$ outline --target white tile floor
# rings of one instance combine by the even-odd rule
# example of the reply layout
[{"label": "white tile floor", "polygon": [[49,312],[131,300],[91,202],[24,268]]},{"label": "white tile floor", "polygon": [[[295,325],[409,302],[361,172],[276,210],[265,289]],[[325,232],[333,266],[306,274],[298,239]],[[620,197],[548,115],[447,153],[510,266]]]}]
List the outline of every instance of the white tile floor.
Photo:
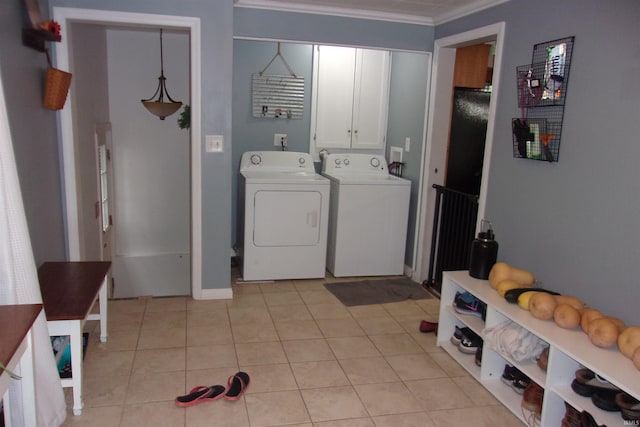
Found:
[{"label": "white tile floor", "polygon": [[[258,284],[233,284],[233,300],[197,301],[184,297],[109,301],[109,339],[107,343],[99,343],[97,329],[91,335],[84,366],[85,377],[84,410],[81,416],[68,415],[65,426],[286,426],[359,427],[408,426],[431,427],[456,426],[519,426],[523,425],[436,345],[434,333],[422,334],[417,330],[421,319],[437,321],[439,299],[433,299],[347,308],[323,287],[324,280],[288,280]],[[239,370],[248,372],[252,382],[241,400],[207,402],[188,408],[177,407],[173,399],[198,385],[225,384],[228,377]],[[66,389],[68,407],[72,407],[70,389]]]}]

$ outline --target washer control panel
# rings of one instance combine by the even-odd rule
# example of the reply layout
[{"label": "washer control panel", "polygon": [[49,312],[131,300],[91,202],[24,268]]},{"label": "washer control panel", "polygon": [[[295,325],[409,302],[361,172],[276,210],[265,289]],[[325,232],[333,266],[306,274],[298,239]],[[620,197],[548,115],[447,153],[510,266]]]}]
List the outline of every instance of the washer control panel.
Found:
[{"label": "washer control panel", "polygon": [[327,154],[324,158],[322,166],[322,172],[331,173],[331,172],[350,173],[373,173],[388,174],[387,164],[383,155],[345,153],[343,154]]}]

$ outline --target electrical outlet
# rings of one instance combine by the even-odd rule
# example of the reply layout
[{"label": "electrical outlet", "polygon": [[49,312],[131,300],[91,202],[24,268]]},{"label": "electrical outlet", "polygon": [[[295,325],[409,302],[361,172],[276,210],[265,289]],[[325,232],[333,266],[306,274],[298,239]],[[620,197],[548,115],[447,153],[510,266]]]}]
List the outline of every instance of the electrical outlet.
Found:
[{"label": "electrical outlet", "polygon": [[405,146],[404,148],[406,152],[409,152],[410,150],[410,145],[411,141],[410,137],[406,137],[405,140]]},{"label": "electrical outlet", "polygon": [[287,134],[281,134],[278,133],[274,134],[274,146],[282,147],[283,146],[288,146]]}]

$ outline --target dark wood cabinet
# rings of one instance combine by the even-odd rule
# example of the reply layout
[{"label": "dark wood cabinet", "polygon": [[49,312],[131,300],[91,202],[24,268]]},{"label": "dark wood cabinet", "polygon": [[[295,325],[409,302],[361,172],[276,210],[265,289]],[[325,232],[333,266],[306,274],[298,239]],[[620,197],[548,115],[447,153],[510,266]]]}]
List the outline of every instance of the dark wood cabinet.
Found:
[{"label": "dark wood cabinet", "polygon": [[454,72],[454,87],[476,88],[479,89],[484,88],[487,81],[488,71],[489,57],[491,46],[488,44],[480,44],[456,49],[456,58]]}]

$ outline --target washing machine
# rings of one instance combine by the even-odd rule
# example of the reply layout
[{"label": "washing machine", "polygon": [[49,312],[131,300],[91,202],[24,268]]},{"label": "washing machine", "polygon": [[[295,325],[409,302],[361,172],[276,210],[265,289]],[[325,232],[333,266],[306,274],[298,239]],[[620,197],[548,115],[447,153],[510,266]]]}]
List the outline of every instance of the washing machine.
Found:
[{"label": "washing machine", "polygon": [[359,276],[404,275],[404,263],[411,185],[411,181],[389,174],[384,155],[350,154],[328,154],[323,157],[322,174],[331,181],[331,196],[329,220],[327,267],[334,277]]},{"label": "washing machine", "polygon": [[239,239],[242,276],[245,281],[261,281],[285,279],[324,278],[326,270],[326,257],[330,188],[330,181],[316,172],[311,154],[285,151],[243,152],[240,166],[239,201],[242,224]]}]

